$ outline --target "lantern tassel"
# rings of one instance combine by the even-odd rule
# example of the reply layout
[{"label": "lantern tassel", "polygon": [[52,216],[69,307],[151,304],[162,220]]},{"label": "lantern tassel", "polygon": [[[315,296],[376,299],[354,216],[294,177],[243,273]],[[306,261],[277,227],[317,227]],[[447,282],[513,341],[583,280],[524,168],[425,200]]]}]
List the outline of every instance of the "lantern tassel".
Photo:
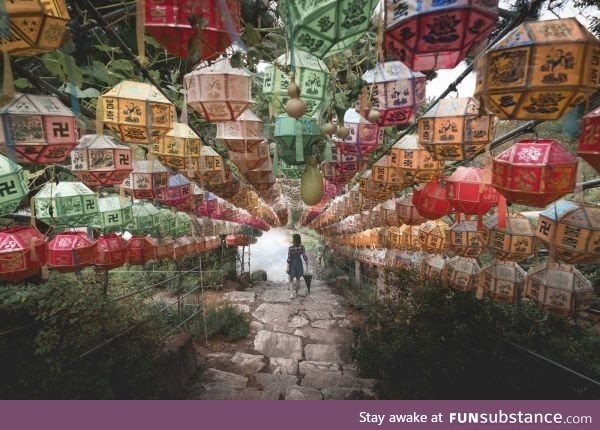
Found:
[{"label": "lantern tassel", "polygon": [[138,54],[138,60],[143,67],[146,60],[145,49],[144,37],[145,29],[145,0],[136,0],[136,38]]},{"label": "lantern tassel", "polygon": [[498,203],[498,208],[497,227],[503,229],[507,228],[506,227],[507,205],[506,197],[505,199],[504,195],[500,194],[499,196]]},{"label": "lantern tassel", "polygon": [[103,103],[101,97],[98,97],[97,101],[95,126],[97,135],[101,135],[103,134],[104,124],[103,120],[104,118],[104,114]]}]

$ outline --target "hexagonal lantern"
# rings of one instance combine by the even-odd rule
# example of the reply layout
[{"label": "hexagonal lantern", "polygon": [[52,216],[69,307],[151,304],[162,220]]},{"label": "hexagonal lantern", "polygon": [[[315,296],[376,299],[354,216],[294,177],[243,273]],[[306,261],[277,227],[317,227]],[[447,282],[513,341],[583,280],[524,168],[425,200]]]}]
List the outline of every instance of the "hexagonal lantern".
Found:
[{"label": "hexagonal lantern", "polygon": [[457,256],[447,260],[442,273],[442,278],[449,287],[461,291],[466,291],[475,290],[478,286],[481,269],[476,259]]},{"label": "hexagonal lantern", "polygon": [[172,129],[165,135],[154,141],[151,151],[156,157],[161,162],[165,165],[183,172],[187,175],[193,178],[199,173],[200,154],[203,143],[201,138],[187,124],[179,123],[174,123]]},{"label": "hexagonal lantern", "polygon": [[[239,36],[240,28],[240,8],[241,2],[237,0],[205,0],[200,2],[184,0],[145,0],[145,30],[170,53],[179,57],[206,60],[216,57],[224,52],[235,40]],[[222,15],[224,12],[228,15],[225,19]],[[228,20],[233,27],[228,28]]]},{"label": "hexagonal lantern", "polygon": [[370,110],[374,109],[379,112],[380,118],[377,122],[380,126],[401,125],[414,122],[416,111],[426,103],[426,76],[418,72],[414,72],[400,61],[391,61],[393,62],[378,63],[375,68],[369,70],[363,74],[362,78],[365,83],[358,101],[357,111],[367,119]]},{"label": "hexagonal lantern", "polygon": [[551,139],[541,139],[539,140],[522,140],[516,143],[493,159],[492,175],[492,184],[509,202],[536,207],[545,207],[550,203],[573,191],[576,183],[577,165],[577,157],[564,148],[558,141]]},{"label": "hexagonal lantern", "polygon": [[385,5],[385,28],[383,45],[387,55],[400,60],[414,70],[452,69],[463,60],[474,46],[485,40],[495,25],[498,18],[498,0],[431,1],[423,2],[412,0],[386,0]]},{"label": "hexagonal lantern", "polygon": [[31,56],[54,51],[61,47],[68,23],[70,19],[67,7],[64,0],[47,1],[41,0],[34,0],[30,1],[9,1],[5,4],[9,33],[5,38],[3,34],[3,50],[7,50],[11,55]]},{"label": "hexagonal lantern", "polygon": [[587,162],[595,169],[600,172],[600,106],[583,117],[581,124],[581,132],[577,154]]},{"label": "hexagonal lantern", "polygon": [[572,106],[582,103],[597,90],[600,83],[600,42],[581,24],[574,18],[541,21],[526,21],[515,28],[477,60],[475,68],[477,74],[476,97],[480,98],[486,109],[494,113],[502,119],[515,120],[558,120]]},{"label": "hexagonal lantern", "polygon": [[447,247],[459,256],[475,258],[479,257],[485,248],[486,242],[484,239],[483,228],[480,228],[479,223],[476,221],[467,220],[458,222],[451,226],[447,233],[446,241],[447,243]]},{"label": "hexagonal lantern", "polygon": [[6,214],[14,212],[19,206],[24,197],[28,195],[29,189],[28,184],[25,178],[23,168],[19,165],[8,158],[0,154],[0,216]]},{"label": "hexagonal lantern", "polygon": [[525,279],[526,273],[516,262],[497,260],[483,267],[480,273],[479,285],[483,290],[485,294],[490,296],[493,300],[504,301],[514,303],[521,297]]},{"label": "hexagonal lantern", "polygon": [[420,275],[421,279],[436,280],[440,280],[447,260],[442,255],[436,254],[430,254],[423,258],[421,265],[420,271]]},{"label": "hexagonal lantern", "polygon": [[14,226],[0,230],[0,278],[10,282],[17,282],[37,274],[41,271],[42,266],[46,264],[47,260],[47,238],[41,234],[38,230],[31,226]]},{"label": "hexagonal lantern", "polygon": [[405,183],[413,184],[417,183],[428,182],[439,175],[444,166],[444,161],[439,161],[434,159],[431,153],[418,143],[417,136],[412,134],[404,136],[393,145],[390,151],[390,155],[392,162],[400,170],[400,174],[404,177]]},{"label": "hexagonal lantern", "polygon": [[554,251],[558,259],[564,262],[573,264],[596,263],[600,262],[600,206],[585,203],[581,204],[561,199],[540,213],[535,235],[550,247],[551,255]]},{"label": "hexagonal lantern", "polygon": [[450,227],[444,221],[437,219],[439,220],[429,220],[419,226],[419,230],[418,237],[423,251],[431,253],[439,253],[446,249],[446,233]]},{"label": "hexagonal lantern", "polygon": [[154,250],[154,242],[152,241],[150,236],[133,236],[128,242],[128,263],[131,265],[143,265],[150,261],[154,260],[155,255]]},{"label": "hexagonal lantern", "polygon": [[265,142],[264,143],[257,145],[245,152],[237,152],[229,151],[229,158],[238,168],[243,173],[249,170],[271,167],[271,162],[269,148],[269,144]]},{"label": "hexagonal lantern", "polygon": [[588,309],[592,303],[594,291],[590,281],[585,278],[574,266],[566,264],[560,264],[550,261],[532,268],[528,271],[526,279],[525,296],[532,300],[543,308],[564,315],[573,315],[580,311]]},{"label": "hexagonal lantern", "polygon": [[174,215],[176,215],[175,220],[175,226],[172,232],[173,235],[177,237],[189,235],[192,233],[193,226],[191,216],[184,212],[179,211]]},{"label": "hexagonal lantern", "polygon": [[273,64],[266,67],[264,71],[263,90],[263,95],[270,99],[270,109],[273,115],[285,113],[285,106],[289,98],[287,90],[293,72],[295,80],[301,90],[301,97],[307,106],[307,115],[312,116],[319,113],[322,109],[326,98],[326,90],[330,73],[325,63],[309,53],[295,48],[291,53],[293,54],[293,71],[291,69],[290,53],[278,57]]},{"label": "hexagonal lantern", "polygon": [[33,198],[36,218],[41,220],[51,225],[59,227],[84,227],[93,224],[99,211],[98,198],[95,192],[90,189],[80,182],[47,182]]},{"label": "hexagonal lantern", "polygon": [[161,208],[159,211],[159,223],[158,236],[162,237],[170,235],[173,235],[176,229],[177,220],[177,216],[175,212],[169,209],[165,208]]},{"label": "hexagonal lantern", "polygon": [[496,118],[492,115],[481,114],[479,102],[470,96],[465,98],[448,98],[440,100],[435,106],[427,111],[418,121],[418,140],[436,159],[441,160],[460,161],[470,157],[482,149],[494,139]]},{"label": "hexagonal lantern", "polygon": [[456,211],[468,215],[477,215],[481,216],[486,213],[493,207],[497,205],[499,196],[497,191],[491,184],[489,179],[485,179],[486,173],[483,169],[472,167],[464,167],[460,166],[450,176],[446,178],[447,186],[447,199]]},{"label": "hexagonal lantern", "polygon": [[419,239],[420,226],[403,225],[399,228],[399,232],[401,236],[401,249],[414,251],[418,251],[422,249],[422,245]]},{"label": "hexagonal lantern", "polygon": [[192,183],[184,175],[180,174],[169,176],[165,192],[157,199],[162,203],[168,206],[174,207],[187,206],[191,200],[192,194]]},{"label": "hexagonal lantern", "polygon": [[305,115],[297,120],[288,116],[287,114],[278,115],[275,122],[274,139],[278,146],[278,150],[279,158],[290,165],[305,164],[305,158],[313,155],[314,150],[313,146],[321,137],[321,132],[316,119]]},{"label": "hexagonal lantern", "polygon": [[316,2],[292,1],[286,2],[284,9],[287,15],[287,28],[290,41],[296,48],[309,52],[319,58],[324,58],[346,50],[351,47],[353,43],[360,39],[370,26],[370,18],[379,1],[375,0],[323,0]]},{"label": "hexagonal lantern", "polygon": [[89,238],[87,234],[83,232],[63,232],[58,234],[49,242],[47,247],[48,257],[48,266],[60,272],[77,272],[86,266],[93,265],[96,253],[96,240]]},{"label": "hexagonal lantern", "polygon": [[122,188],[136,199],[160,199],[166,197],[166,191],[170,174],[170,170],[157,160],[135,160],[133,163],[133,170],[122,183]]},{"label": "hexagonal lantern", "polygon": [[201,185],[206,186],[217,184],[222,184],[226,181],[225,172],[225,168],[223,158],[210,146],[205,145],[201,148],[199,176],[198,179]]},{"label": "hexagonal lantern", "polygon": [[385,225],[392,227],[398,227],[402,224],[399,218],[397,210],[396,205],[399,200],[400,199],[392,198],[381,204],[382,219],[384,220]]},{"label": "hexagonal lantern", "polygon": [[131,222],[127,225],[125,229],[134,235],[143,235],[157,233],[159,230],[160,219],[159,215],[159,211],[153,204],[146,201],[135,201],[132,206],[132,215]]},{"label": "hexagonal lantern", "polygon": [[97,268],[107,270],[122,266],[127,263],[128,252],[128,243],[119,235],[113,233],[102,235],[97,239],[97,247],[94,264]]},{"label": "hexagonal lantern", "polygon": [[419,225],[428,220],[419,213],[416,207],[413,202],[414,193],[408,193],[396,203],[396,211],[397,211],[399,220],[403,223],[409,225]]},{"label": "hexagonal lantern", "polygon": [[384,155],[372,165],[372,180],[376,183],[383,184],[386,190],[397,191],[402,190],[405,186],[404,178],[399,168],[394,164],[392,155]]},{"label": "hexagonal lantern", "polygon": [[335,134],[331,137],[339,150],[344,154],[357,155],[365,158],[379,146],[383,141],[383,135],[384,129],[377,124],[370,121],[364,118],[354,109],[349,109],[345,112],[344,119],[344,125],[350,132],[348,136],[344,139],[339,138]]},{"label": "hexagonal lantern", "polygon": [[252,101],[251,96],[251,73],[244,69],[232,67],[228,58],[223,58],[210,65],[201,64],[192,71],[184,76],[184,84],[187,91],[187,104],[191,107],[200,115],[210,122],[231,121],[238,119],[243,112],[249,107]]},{"label": "hexagonal lantern", "polygon": [[448,188],[445,182],[445,178],[441,180],[439,178],[435,178],[423,186],[414,190],[413,195],[412,202],[420,215],[428,219],[433,220],[440,218],[450,213],[452,209],[451,205],[447,197],[447,192]]},{"label": "hexagonal lantern", "polygon": [[368,170],[362,174],[359,181],[359,192],[364,196],[365,200],[378,201],[383,201],[387,200],[393,196],[393,191],[387,188],[384,184],[376,182],[372,179],[372,170]]},{"label": "hexagonal lantern", "polygon": [[53,164],[63,162],[77,143],[77,133],[75,125],[75,116],[57,97],[23,94],[15,94],[10,100],[0,101],[0,151],[16,162],[23,164]]},{"label": "hexagonal lantern", "polygon": [[264,141],[264,122],[254,114],[251,110],[247,109],[240,116],[236,121],[226,121],[217,123],[216,140],[223,143],[227,147],[229,151],[243,153],[253,151],[258,145]]},{"label": "hexagonal lantern", "polygon": [[506,209],[499,208],[499,215],[491,217],[485,221],[483,235],[488,248],[495,254],[497,259],[506,260],[522,261],[533,255],[535,243],[535,230],[530,220],[526,217],[520,214],[506,217]]},{"label": "hexagonal lantern", "polygon": [[105,125],[115,132],[123,142],[137,144],[152,144],[154,140],[159,138],[169,132],[173,127],[173,115],[175,108],[171,102],[155,87],[147,83],[130,81],[122,81],[107,92],[100,96],[103,110],[102,117]]},{"label": "hexagonal lantern", "polygon": [[93,223],[93,227],[104,233],[117,232],[123,231],[131,223],[132,217],[132,202],[127,198],[121,197],[117,195],[109,195],[109,196],[98,198],[98,214]]},{"label": "hexagonal lantern", "polygon": [[133,170],[133,158],[132,149],[125,145],[120,144],[115,138],[104,135],[89,134],[81,137],[78,144],[74,148],[71,153],[71,170],[84,184],[90,187],[120,185],[127,176]]}]

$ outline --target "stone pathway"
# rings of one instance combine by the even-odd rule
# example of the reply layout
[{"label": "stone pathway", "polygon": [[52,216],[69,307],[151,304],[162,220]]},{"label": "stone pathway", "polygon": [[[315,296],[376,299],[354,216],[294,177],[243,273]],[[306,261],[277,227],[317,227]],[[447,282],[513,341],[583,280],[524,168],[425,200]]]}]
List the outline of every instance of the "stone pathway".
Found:
[{"label": "stone pathway", "polygon": [[352,332],[344,310],[345,299],[320,280],[313,280],[309,296],[303,283],[297,298],[290,299],[286,284],[264,281],[242,292],[230,292],[225,294],[225,299],[237,305],[242,311],[251,313],[251,335],[254,339],[252,352],[219,352],[207,354],[201,368],[202,372],[199,380],[192,388],[189,398],[209,400],[245,399],[286,400],[369,399],[375,398],[374,380],[359,378],[350,357],[350,347],[352,343]]}]

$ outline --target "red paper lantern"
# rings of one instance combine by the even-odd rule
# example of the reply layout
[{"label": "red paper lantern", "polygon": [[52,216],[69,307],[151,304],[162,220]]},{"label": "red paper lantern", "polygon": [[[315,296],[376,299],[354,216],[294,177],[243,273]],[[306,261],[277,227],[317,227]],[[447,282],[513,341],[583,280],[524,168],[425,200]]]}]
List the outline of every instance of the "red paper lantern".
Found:
[{"label": "red paper lantern", "polygon": [[176,207],[182,206],[186,207],[189,203],[192,196],[192,184],[183,174],[179,174],[168,177],[167,186],[162,196],[159,196],[159,201],[167,206]]},{"label": "red paper lantern", "polygon": [[41,234],[38,230],[30,226],[15,226],[0,230],[0,278],[10,282],[17,282],[40,273],[41,267],[47,263],[47,238]]},{"label": "red paper lantern", "polygon": [[264,122],[254,114],[251,110],[247,109],[240,116],[236,121],[217,122],[216,140],[224,143],[227,147],[229,151],[244,153],[254,150],[255,147],[264,141]]},{"label": "red paper lantern", "polygon": [[360,157],[366,157],[380,145],[383,140],[383,135],[384,129],[376,123],[369,121],[361,116],[355,109],[350,109],[345,112],[343,124],[349,130],[349,134],[344,140],[333,134],[333,140],[342,154],[356,155]]},{"label": "red paper lantern", "polygon": [[127,249],[128,247],[128,260],[129,264],[134,265],[142,265],[154,259],[155,255],[154,250],[154,244],[149,236],[133,236],[128,242]]},{"label": "red paper lantern", "polygon": [[101,235],[97,240],[97,250],[94,263],[97,268],[108,270],[123,266],[127,261],[127,251],[128,245],[126,241],[119,235],[112,233],[111,234]]},{"label": "red paper lantern", "polygon": [[446,179],[447,185],[447,198],[456,211],[469,215],[482,215],[486,213],[494,206],[498,204],[498,193],[494,187],[490,184],[490,181],[485,179],[486,170],[474,167],[459,167]]},{"label": "red paper lantern", "polygon": [[157,261],[161,261],[167,259],[172,259],[174,255],[174,243],[173,239],[169,238],[159,238],[149,237],[148,240],[153,243],[154,253],[154,259]]},{"label": "red paper lantern", "polygon": [[590,164],[595,169],[600,172],[600,107],[596,108],[596,109],[584,116],[581,125],[581,132],[578,149],[578,155]]},{"label": "red paper lantern", "polygon": [[145,23],[146,31],[171,54],[180,57],[208,60],[221,54],[239,37],[240,29],[240,0],[234,0],[203,0],[199,1],[181,0],[145,0]]},{"label": "red paper lantern", "polygon": [[60,272],[75,272],[80,270],[86,266],[93,265],[96,253],[96,240],[90,239],[85,232],[64,232],[56,235],[48,244],[48,266]]},{"label": "red paper lantern", "polygon": [[451,205],[447,197],[448,186],[438,178],[434,178],[433,180],[426,184],[421,188],[415,189],[412,201],[420,215],[428,219],[433,220],[438,219],[450,213],[451,211]]},{"label": "red paper lantern", "polygon": [[188,255],[196,254],[196,242],[191,237],[187,236],[183,236],[175,239],[173,246],[173,256],[175,260],[179,260]]},{"label": "red paper lantern", "polygon": [[511,202],[524,205],[538,207],[544,207],[550,203],[573,191],[576,183],[577,165],[577,157],[562,147],[558,141],[549,139],[541,140],[523,140],[518,142],[511,147],[494,158],[492,182],[493,186]]}]

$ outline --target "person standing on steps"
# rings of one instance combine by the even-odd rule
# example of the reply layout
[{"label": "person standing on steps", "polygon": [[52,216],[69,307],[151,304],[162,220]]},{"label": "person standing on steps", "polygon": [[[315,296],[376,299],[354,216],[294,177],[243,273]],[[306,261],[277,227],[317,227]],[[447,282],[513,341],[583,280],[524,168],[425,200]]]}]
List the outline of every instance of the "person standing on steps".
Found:
[{"label": "person standing on steps", "polygon": [[289,247],[288,251],[287,266],[287,272],[289,275],[289,282],[290,298],[296,297],[300,284],[300,278],[302,278],[304,274],[304,270],[302,258],[306,264],[308,260],[304,247],[301,243],[301,239],[300,234],[293,234],[293,245]]}]

